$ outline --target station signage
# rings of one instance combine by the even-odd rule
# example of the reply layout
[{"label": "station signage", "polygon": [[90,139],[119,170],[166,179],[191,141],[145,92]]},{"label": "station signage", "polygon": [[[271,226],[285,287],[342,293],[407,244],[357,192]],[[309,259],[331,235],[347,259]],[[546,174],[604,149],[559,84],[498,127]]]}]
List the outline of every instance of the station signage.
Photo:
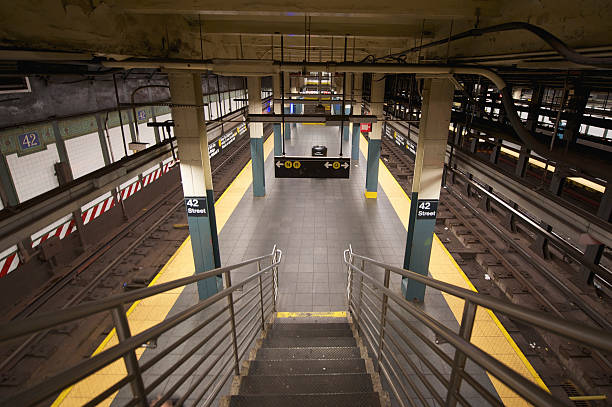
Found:
[{"label": "station signage", "polygon": [[188,217],[208,217],[207,208],[207,202],[206,197],[184,197],[185,204]]},{"label": "station signage", "polygon": [[408,137],[398,132],[397,130],[390,126],[385,126],[385,133],[386,137],[393,141],[397,145],[401,148],[402,152],[408,155],[415,160],[417,144]]},{"label": "station signage", "polygon": [[372,123],[361,123],[360,126],[360,132],[365,133],[370,133],[372,130]]},{"label": "station signage", "polygon": [[350,172],[350,158],[340,157],[301,157],[275,156],[275,178],[349,178]]},{"label": "station signage", "polygon": [[436,219],[437,213],[438,204],[439,200],[423,200],[419,199],[417,202],[417,214],[416,218],[421,220],[432,219]]}]

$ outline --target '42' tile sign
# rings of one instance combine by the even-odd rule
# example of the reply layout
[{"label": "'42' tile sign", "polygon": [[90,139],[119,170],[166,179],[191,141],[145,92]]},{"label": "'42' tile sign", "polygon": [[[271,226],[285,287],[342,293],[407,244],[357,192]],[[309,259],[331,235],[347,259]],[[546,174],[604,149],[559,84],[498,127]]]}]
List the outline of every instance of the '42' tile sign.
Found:
[{"label": "'42' tile sign", "polygon": [[23,151],[37,147],[39,147],[41,144],[39,137],[39,135],[35,132],[28,133],[22,134],[18,136],[20,147]]}]

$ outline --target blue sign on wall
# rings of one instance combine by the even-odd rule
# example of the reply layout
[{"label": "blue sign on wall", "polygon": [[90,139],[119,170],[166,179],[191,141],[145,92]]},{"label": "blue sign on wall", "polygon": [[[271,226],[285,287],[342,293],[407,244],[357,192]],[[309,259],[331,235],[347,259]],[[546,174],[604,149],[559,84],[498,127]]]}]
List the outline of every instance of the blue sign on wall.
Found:
[{"label": "blue sign on wall", "polygon": [[137,112],[138,120],[146,120],[147,117],[146,112],[147,111],[141,110],[140,110]]},{"label": "blue sign on wall", "polygon": [[41,144],[39,137],[39,135],[35,132],[32,132],[28,133],[22,134],[18,136],[19,143],[22,150],[27,150],[32,148],[39,147]]}]

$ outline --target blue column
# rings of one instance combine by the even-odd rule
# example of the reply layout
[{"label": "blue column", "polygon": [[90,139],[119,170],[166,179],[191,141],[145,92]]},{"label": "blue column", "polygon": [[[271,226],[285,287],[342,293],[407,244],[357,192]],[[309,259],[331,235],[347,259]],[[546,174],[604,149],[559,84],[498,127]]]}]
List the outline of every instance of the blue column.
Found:
[{"label": "blue column", "polygon": [[279,123],[274,123],[273,125],[274,139],[274,155],[279,157],[282,153],[282,143],[281,124]]},{"label": "blue column", "polygon": [[[215,260],[219,259],[218,244],[218,239],[216,235],[216,224],[214,227],[214,234],[211,228],[211,223],[214,218],[214,210],[210,211],[210,207],[214,208],[214,203],[209,204],[210,200],[204,197],[185,197],[188,214],[187,218],[191,240],[195,269],[196,274],[208,271],[218,267]],[[197,283],[199,298],[203,300],[215,294],[222,289],[221,278],[217,277],[212,277],[200,281]],[[208,189],[205,194],[212,197],[213,191]],[[201,210],[201,208],[206,208],[204,215]],[[217,250],[215,255],[215,245]]]},{"label": "blue column", "polygon": [[[291,137],[291,123],[285,123],[285,139],[290,139]],[[290,110],[291,109],[287,106],[285,107],[284,108],[284,112],[285,114],[289,114]]]},{"label": "blue column", "polygon": [[[444,154],[446,149],[454,90],[454,85],[446,79],[426,79],[423,84],[422,91],[423,97],[417,149],[416,154],[406,246],[404,261],[404,268],[427,277],[429,271],[429,264],[440,193],[444,162]],[[410,301],[424,301],[426,286],[409,278],[402,278],[402,291],[405,298]]]},{"label": "blue column", "polygon": [[253,180],[253,190],[254,196],[260,197],[265,195],[265,182],[264,163],[263,142],[263,138],[251,138],[250,141],[252,162]]},{"label": "blue column", "polygon": [[366,185],[365,198],[377,198],[378,175],[380,154],[381,148],[381,139],[370,139],[368,145],[368,151],[366,175]]},{"label": "blue column", "polygon": [[351,159],[355,161],[359,161],[360,151],[359,152],[360,132],[360,124],[358,123],[353,123],[352,135],[351,150]]},{"label": "blue column", "polygon": [[[349,139],[349,122],[345,122],[344,124],[343,133],[343,137],[345,141],[348,141]],[[350,107],[345,109],[345,114],[348,115],[350,114]]]},{"label": "blue column", "polygon": [[[424,275],[428,275],[428,268],[431,252],[434,229],[436,222],[435,216],[425,218],[417,215],[419,206],[431,202],[428,200],[418,201],[418,192],[411,192],[411,202],[404,261],[403,268],[417,272]],[[423,301],[425,290],[425,284],[404,278],[402,280],[402,293],[407,300]]]}]

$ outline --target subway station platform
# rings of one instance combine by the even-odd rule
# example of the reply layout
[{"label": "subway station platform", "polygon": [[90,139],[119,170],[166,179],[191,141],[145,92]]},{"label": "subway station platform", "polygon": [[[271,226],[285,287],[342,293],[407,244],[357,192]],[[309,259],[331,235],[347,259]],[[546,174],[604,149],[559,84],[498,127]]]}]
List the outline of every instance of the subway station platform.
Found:
[{"label": "subway station platform", "polygon": [[[283,260],[279,272],[279,294],[277,310],[289,313],[343,311],[347,310],[346,297],[347,274],[342,262],[342,254],[350,243],[356,253],[400,267],[403,261],[410,200],[381,161],[380,165],[378,199],[366,199],[364,195],[367,148],[367,140],[360,138],[360,161],[352,164],[350,179],[275,179],[272,155],[273,136],[264,143],[266,197],[253,197],[251,186],[251,163],[247,165],[224,194],[217,199],[216,206],[222,264],[229,265],[271,252],[275,243],[283,252]],[[481,308],[477,313],[472,342],[537,384],[545,385],[494,314]],[[198,302],[197,290],[194,285],[182,290],[175,290],[134,304],[128,313],[132,334],[137,333]],[[313,144],[326,144],[330,156],[338,154],[340,136],[338,128],[304,124],[294,127],[285,147],[287,155],[309,155]],[[101,390],[125,376],[124,363],[120,360],[104,370],[64,391],[53,406],[82,405]],[[439,240],[434,238],[429,272],[432,277],[467,289],[474,289],[463,272]],[[448,327],[456,331],[462,315],[463,301],[428,289],[422,308]],[[187,239],[165,266],[152,284],[157,284],[194,274],[190,239]],[[504,405],[528,405],[498,381],[469,361],[466,368],[486,388],[496,393]],[[145,385],[151,382],[174,361],[183,356],[187,346],[181,346],[145,375]],[[130,399],[130,388],[125,388],[101,405],[122,404]],[[172,376],[154,392],[160,394],[169,389],[185,370],[180,367],[176,377]],[[113,330],[96,352],[118,343]],[[158,349],[140,349],[137,355],[142,360],[153,357]],[[254,272],[255,268],[231,275],[233,281],[239,281]],[[203,377],[195,375],[179,388],[177,394]],[[401,281],[397,278],[391,281],[391,288],[399,294]],[[477,400],[469,387],[462,393],[467,400]],[[343,146],[344,156],[350,156],[350,143],[346,140]],[[158,341],[159,349],[172,338],[162,336]],[[173,333],[175,340],[190,327],[185,328]],[[415,358],[417,364],[426,375],[428,369]],[[207,317],[195,317],[194,324]],[[432,360],[438,357],[430,351]],[[431,332],[423,332],[433,337]]]}]

